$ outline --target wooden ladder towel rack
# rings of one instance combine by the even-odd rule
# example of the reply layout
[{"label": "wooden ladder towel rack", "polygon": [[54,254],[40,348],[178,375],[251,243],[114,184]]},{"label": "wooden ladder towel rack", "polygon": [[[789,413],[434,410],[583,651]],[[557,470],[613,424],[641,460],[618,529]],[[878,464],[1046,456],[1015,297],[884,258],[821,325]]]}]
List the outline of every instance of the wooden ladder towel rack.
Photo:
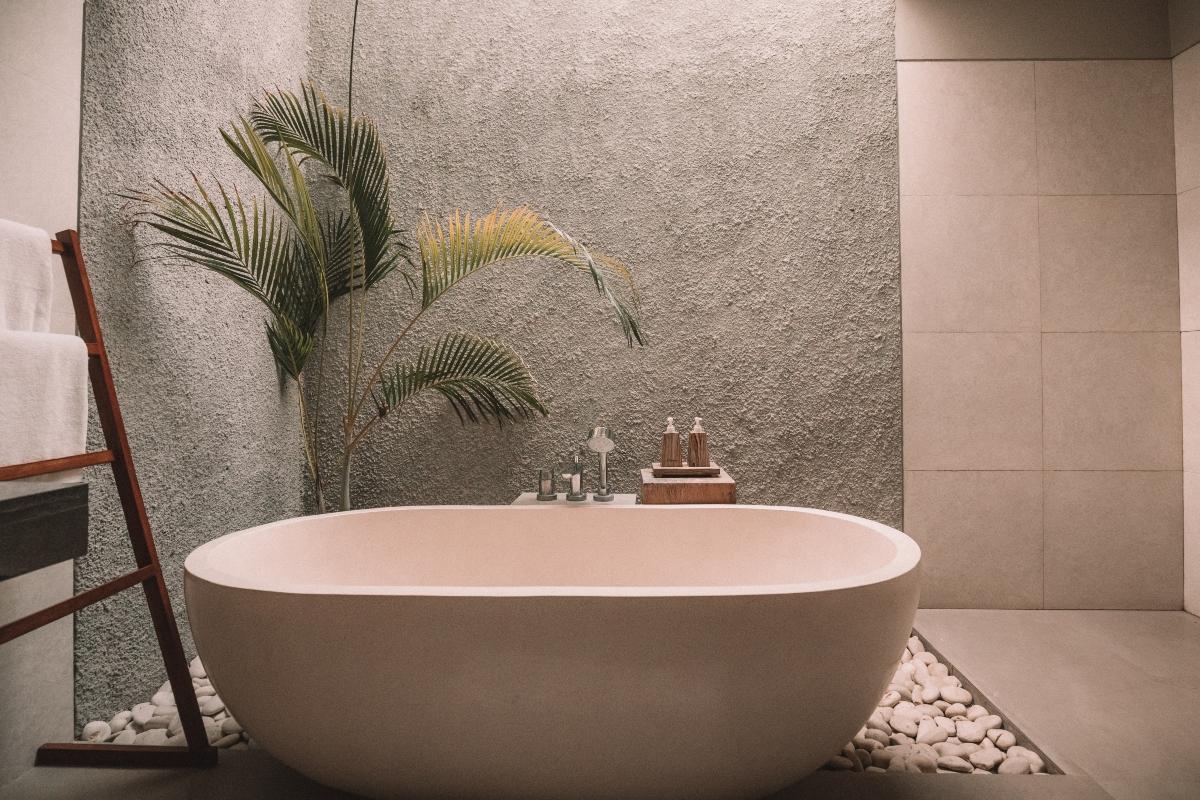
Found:
[{"label": "wooden ladder towel rack", "polygon": [[52,252],[61,256],[69,286],[80,336],[87,346],[89,376],[106,448],[77,455],[0,467],[0,481],[50,474],[102,464],[111,466],[137,566],[135,570],[72,597],[0,627],[0,645],[140,583],[144,592],[186,739],[186,746],[118,745],[107,743],[47,743],[38,749],[35,763],[40,766],[209,766],[216,763],[217,753],[209,744],[139,488],[77,232],[70,230],[59,232],[51,243]]}]

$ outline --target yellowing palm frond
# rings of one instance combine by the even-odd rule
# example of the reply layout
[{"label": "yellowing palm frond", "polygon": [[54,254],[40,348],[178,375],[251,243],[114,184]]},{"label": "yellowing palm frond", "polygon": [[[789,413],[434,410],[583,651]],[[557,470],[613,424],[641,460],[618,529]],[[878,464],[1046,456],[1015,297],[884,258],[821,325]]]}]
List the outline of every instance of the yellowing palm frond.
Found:
[{"label": "yellowing palm frond", "polygon": [[[644,343],[636,313],[637,295],[630,271],[614,259],[592,254],[587,248],[528,207],[523,206],[513,209],[495,209],[481,218],[457,211],[443,222],[435,222],[427,215],[422,217],[417,234],[422,270],[422,307],[427,308],[458,282],[484,268],[495,264],[524,258],[547,257],[586,272],[591,276],[598,290],[614,310],[630,345]],[[616,294],[609,281],[610,275],[621,279],[631,299],[628,304]]]}]

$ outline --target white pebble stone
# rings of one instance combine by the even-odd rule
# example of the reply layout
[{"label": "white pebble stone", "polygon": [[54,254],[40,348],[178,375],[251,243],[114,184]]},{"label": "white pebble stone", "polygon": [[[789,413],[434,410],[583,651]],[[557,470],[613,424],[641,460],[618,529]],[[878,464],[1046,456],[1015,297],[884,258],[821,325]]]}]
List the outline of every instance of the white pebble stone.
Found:
[{"label": "white pebble stone", "polygon": [[113,733],[111,727],[108,722],[98,721],[93,721],[88,723],[83,727],[81,740],[89,742],[101,742],[107,738]]},{"label": "white pebble stone", "polygon": [[219,724],[210,724],[206,722],[204,727],[207,738],[209,744],[213,744],[223,736],[221,729]]},{"label": "white pebble stone", "polygon": [[948,718],[943,716],[933,718],[933,721],[937,726],[946,732],[948,738],[951,736],[956,734],[956,724]]},{"label": "white pebble stone", "polygon": [[172,717],[164,715],[165,716],[155,716],[153,717],[145,723],[144,727],[146,731],[159,729],[166,730],[169,728]]},{"label": "white pebble stone", "polygon": [[241,736],[237,733],[222,736],[213,743],[217,748],[227,748],[241,741]]},{"label": "white pebble stone", "polygon": [[936,662],[929,666],[928,672],[931,676],[938,677],[948,677],[948,667],[940,662]]},{"label": "white pebble stone", "polygon": [[936,657],[932,654],[928,652],[914,654],[914,661],[921,662],[927,666],[937,663]]},{"label": "white pebble stone", "polygon": [[956,686],[943,686],[940,691],[942,698],[950,703],[963,704],[971,704],[973,697],[969,691]]},{"label": "white pebble stone", "polygon": [[971,743],[979,743],[983,741],[985,737],[985,729],[977,723],[967,720],[961,720],[956,723],[956,735],[962,742]]},{"label": "white pebble stone", "polygon": [[908,762],[908,771],[918,771],[924,773],[936,773],[936,758],[932,758],[926,755],[912,755],[905,760]]},{"label": "white pebble stone", "polygon": [[211,716],[225,709],[223,701],[216,695],[212,696],[204,697],[199,699],[199,705],[201,713],[205,716]]},{"label": "white pebble stone", "polygon": [[978,718],[976,721],[985,731],[1002,727],[1003,722],[1002,720],[998,715],[992,714]]},{"label": "white pebble stone", "polygon": [[925,649],[918,637],[914,635],[909,638],[907,644],[907,649],[912,655],[920,652],[924,652]]},{"label": "white pebble stone", "polygon": [[150,701],[156,706],[175,706],[175,701],[173,693],[170,690],[157,692]]},{"label": "white pebble stone", "polygon": [[1019,756],[1013,756],[1005,759],[999,766],[997,770],[999,774],[1017,775],[1022,774],[1028,774],[1031,770],[1031,765],[1027,760]]},{"label": "white pebble stone", "polygon": [[909,737],[915,737],[918,733],[918,722],[909,716],[893,715],[890,725],[894,732],[903,734]]},{"label": "white pebble stone", "polygon": [[957,756],[943,756],[938,759],[936,763],[938,768],[951,772],[960,773],[969,773],[973,771],[972,765],[967,761]]},{"label": "white pebble stone", "polygon": [[167,728],[170,735],[174,735],[182,732],[182,722],[180,716],[177,714],[171,717]]},{"label": "white pebble stone", "polygon": [[901,699],[899,693],[895,691],[889,691],[884,694],[879,703],[879,706],[884,707],[891,707],[896,705]]},{"label": "white pebble stone", "polygon": [[198,686],[194,688],[194,692],[197,697],[198,698],[206,696],[211,696],[216,694],[216,689],[209,684],[209,685]]},{"label": "white pebble stone", "polygon": [[[869,729],[864,733],[864,738],[878,742],[882,746],[889,744],[889,734],[877,729]],[[237,725],[238,729],[240,730],[240,725]],[[223,721],[223,731],[225,724]],[[225,722],[229,722],[228,718]]]},{"label": "white pebble stone", "polygon": [[967,710],[966,717],[967,715],[968,720],[974,721],[989,714],[988,710],[984,707],[980,705],[972,705]]},{"label": "white pebble stone", "polygon": [[112,744],[125,745],[129,745],[134,743],[137,733],[128,727],[121,730],[112,740]]},{"label": "white pebble stone", "polygon": [[948,733],[934,722],[932,719],[923,719],[919,724],[916,739],[918,743],[925,744],[931,744],[944,741],[948,738]]},{"label": "white pebble stone", "polygon": [[1016,739],[1014,734],[1009,731],[1001,729],[992,729],[987,731],[987,737],[996,747],[1002,750],[1007,750],[1016,744]]},{"label": "white pebble stone", "polygon": [[993,770],[1005,760],[1005,756],[1003,752],[994,748],[992,749],[982,749],[972,754],[968,755],[968,761],[976,767],[986,770]]},{"label": "white pebble stone", "polygon": [[889,736],[889,741],[892,746],[896,746],[908,744],[912,742],[912,739],[906,735],[901,733],[894,733]]},{"label": "white pebble stone", "polygon": [[943,711],[946,716],[952,718],[957,716],[961,716],[965,717],[967,708],[963,704],[959,703],[955,703],[947,706]]},{"label": "white pebble stone", "polygon": [[144,725],[154,714],[154,705],[149,703],[142,703],[134,706],[131,712],[131,721],[139,725]]},{"label": "white pebble stone", "polygon": [[1044,760],[1035,752],[1022,746],[1013,745],[1008,750],[1008,755],[1020,757],[1030,763],[1032,772],[1037,773],[1043,772],[1045,768]]},{"label": "white pebble stone", "polygon": [[163,728],[158,728],[145,731],[136,735],[132,744],[140,745],[155,746],[165,745],[168,736],[167,731]]},{"label": "white pebble stone", "polygon": [[154,707],[153,716],[158,717],[169,717],[178,713],[177,707],[173,705],[155,705]]},{"label": "white pebble stone", "polygon": [[208,676],[199,656],[197,656],[189,663],[189,672],[192,677],[197,678],[204,678]]},{"label": "white pebble stone", "polygon": [[181,731],[169,735],[166,741],[167,746],[186,746],[187,743],[185,734]]},{"label": "white pebble stone", "polygon": [[109,722],[110,729],[114,732],[119,732],[124,730],[130,723],[133,717],[132,711],[127,710],[116,713]]}]

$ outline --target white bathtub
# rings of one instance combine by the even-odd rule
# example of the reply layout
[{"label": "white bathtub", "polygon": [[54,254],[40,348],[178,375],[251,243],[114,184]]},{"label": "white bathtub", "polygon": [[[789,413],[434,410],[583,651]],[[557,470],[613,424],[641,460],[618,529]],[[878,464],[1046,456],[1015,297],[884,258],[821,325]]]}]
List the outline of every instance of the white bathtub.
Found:
[{"label": "white bathtub", "polygon": [[253,737],[280,760],[321,783],[377,798],[536,798],[618,800],[757,798],[791,784],[837,753],[875,707],[907,638],[917,605],[919,547],[899,531],[860,518],[815,510],[756,506],[442,507],[380,509],[294,519],[233,533],[198,548],[186,560],[186,602],[197,648],[224,701]]}]

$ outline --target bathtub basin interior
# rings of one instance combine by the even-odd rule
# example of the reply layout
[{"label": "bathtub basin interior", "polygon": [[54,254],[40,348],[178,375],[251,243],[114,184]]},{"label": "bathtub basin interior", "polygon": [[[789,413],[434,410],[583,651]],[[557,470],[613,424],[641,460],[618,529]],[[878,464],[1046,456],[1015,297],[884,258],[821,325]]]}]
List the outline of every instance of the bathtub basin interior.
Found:
[{"label": "bathtub basin interior", "polygon": [[198,548],[186,561],[185,589],[195,644],[224,702],[255,739],[283,762],[322,783],[375,798],[601,799],[621,797],[750,800],[794,783],[836,753],[873,710],[909,634],[917,604],[919,548],[903,534],[873,522],[821,511],[746,506],[551,508],[502,506],[383,509],[290,520],[231,534]]}]

